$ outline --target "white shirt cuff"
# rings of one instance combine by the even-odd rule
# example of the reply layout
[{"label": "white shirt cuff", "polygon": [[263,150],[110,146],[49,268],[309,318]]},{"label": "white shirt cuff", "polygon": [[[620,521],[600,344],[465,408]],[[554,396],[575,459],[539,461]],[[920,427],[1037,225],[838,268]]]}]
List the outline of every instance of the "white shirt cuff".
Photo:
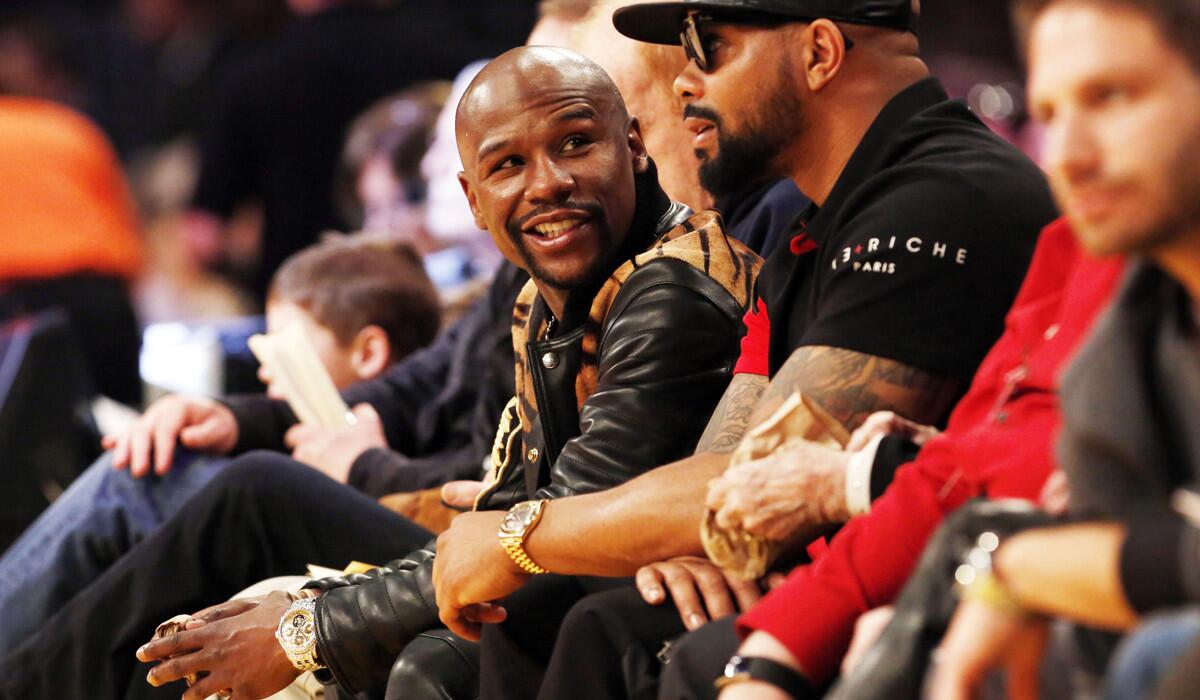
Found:
[{"label": "white shirt cuff", "polygon": [[846,469],[845,491],[846,505],[851,518],[871,512],[871,476],[873,463],[879,446],[885,435],[880,433],[865,447],[851,456]]}]

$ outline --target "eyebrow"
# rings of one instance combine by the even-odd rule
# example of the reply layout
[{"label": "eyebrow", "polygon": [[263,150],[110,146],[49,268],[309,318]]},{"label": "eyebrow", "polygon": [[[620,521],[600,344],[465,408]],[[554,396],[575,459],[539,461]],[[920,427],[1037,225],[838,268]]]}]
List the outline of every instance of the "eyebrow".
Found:
[{"label": "eyebrow", "polygon": [[477,153],[476,158],[477,162],[481,162],[494,152],[507,148],[511,142],[507,139],[501,139],[487,142],[481,146]]},{"label": "eyebrow", "polygon": [[[583,119],[594,120],[598,118],[596,110],[589,105],[578,105],[563,113],[555,116],[552,120],[557,123]],[[507,139],[500,139],[486,142],[478,149],[476,157],[477,161],[482,161],[495,152],[505,149],[510,145],[511,141]]]},{"label": "eyebrow", "polygon": [[596,110],[589,105],[579,105],[555,117],[553,121],[562,122],[583,119],[588,119],[595,120],[598,116]]}]

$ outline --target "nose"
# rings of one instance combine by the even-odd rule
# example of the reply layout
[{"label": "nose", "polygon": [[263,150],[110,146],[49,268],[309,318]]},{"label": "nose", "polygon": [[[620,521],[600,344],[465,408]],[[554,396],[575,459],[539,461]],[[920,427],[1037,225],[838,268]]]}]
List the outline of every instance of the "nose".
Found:
[{"label": "nose", "polygon": [[1044,165],[1048,171],[1056,175],[1056,179],[1072,184],[1083,182],[1099,173],[1101,161],[1099,148],[1086,115],[1075,110],[1066,110],[1046,130],[1043,154]]},{"label": "nose", "polygon": [[686,103],[697,100],[703,96],[703,76],[702,72],[693,60],[688,60],[683,70],[678,74],[673,82],[673,88],[677,96]]},{"label": "nose", "polygon": [[575,187],[574,178],[553,157],[547,154],[536,159],[527,170],[529,176],[525,192],[525,199],[532,204],[540,204],[561,202],[566,199]]}]

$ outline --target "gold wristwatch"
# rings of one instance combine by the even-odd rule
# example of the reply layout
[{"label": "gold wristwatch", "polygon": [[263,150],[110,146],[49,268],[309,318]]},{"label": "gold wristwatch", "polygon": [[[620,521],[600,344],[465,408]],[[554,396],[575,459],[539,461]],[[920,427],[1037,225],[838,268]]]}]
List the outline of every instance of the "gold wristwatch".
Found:
[{"label": "gold wristwatch", "polygon": [[549,572],[534,562],[525,550],[524,543],[530,532],[537,526],[542,516],[546,500],[537,500],[518,503],[510,508],[501,524],[498,534],[502,546],[520,569],[531,574],[544,574]]},{"label": "gold wristwatch", "polygon": [[293,602],[281,619],[275,635],[288,659],[298,671],[315,671],[326,667],[318,660],[315,615],[315,598],[303,598]]}]

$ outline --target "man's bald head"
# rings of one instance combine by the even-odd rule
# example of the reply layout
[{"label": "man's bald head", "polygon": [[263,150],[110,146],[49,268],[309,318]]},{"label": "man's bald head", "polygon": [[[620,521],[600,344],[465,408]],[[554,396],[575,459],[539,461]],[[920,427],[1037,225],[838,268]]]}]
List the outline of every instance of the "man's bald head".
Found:
[{"label": "man's bald head", "polygon": [[507,259],[527,269],[553,308],[556,296],[612,272],[607,266],[632,227],[637,199],[636,175],[650,168],[637,119],[630,117],[616,85],[600,67],[586,57],[567,49],[533,46],[511,50],[489,63],[469,85],[456,110],[456,133],[464,171],[458,176],[478,225],[489,231]]},{"label": "man's bald head", "polygon": [[481,115],[493,115],[501,106],[531,108],[561,99],[564,95],[575,94],[584,96],[599,109],[607,111],[602,117],[615,120],[623,130],[629,116],[618,88],[599,65],[579,53],[560,47],[529,46],[515,48],[506,52],[486,65],[469,85],[458,105],[456,115],[456,133],[463,163],[470,170],[469,162],[476,154],[467,150],[468,145],[477,143]]}]

